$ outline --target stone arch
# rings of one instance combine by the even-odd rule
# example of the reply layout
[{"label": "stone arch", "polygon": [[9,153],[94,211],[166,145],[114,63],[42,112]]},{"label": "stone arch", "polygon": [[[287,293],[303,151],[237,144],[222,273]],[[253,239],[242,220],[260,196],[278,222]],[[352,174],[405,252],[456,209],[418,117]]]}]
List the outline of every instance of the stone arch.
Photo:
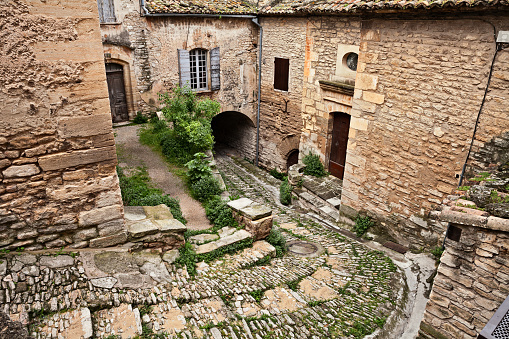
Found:
[{"label": "stone arch", "polygon": [[256,147],[256,127],[252,120],[246,115],[237,111],[225,111],[215,116],[212,120],[211,124],[216,145],[216,150],[223,148],[236,151],[241,156],[251,159],[255,159]]},{"label": "stone arch", "polygon": [[300,139],[300,135],[292,134],[288,134],[279,142],[278,147],[279,152],[281,156],[284,160],[286,162],[293,151],[294,152],[295,150],[299,151]]}]

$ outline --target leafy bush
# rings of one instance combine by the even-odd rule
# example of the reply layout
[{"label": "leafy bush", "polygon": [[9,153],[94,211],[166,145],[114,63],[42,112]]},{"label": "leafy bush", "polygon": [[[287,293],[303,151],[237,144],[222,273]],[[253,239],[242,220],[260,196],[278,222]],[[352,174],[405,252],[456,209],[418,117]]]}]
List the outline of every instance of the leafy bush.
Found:
[{"label": "leafy bush", "polygon": [[292,199],[291,195],[293,188],[288,182],[288,181],[285,177],[285,180],[281,183],[280,188],[280,201],[283,205],[287,205],[291,204],[291,199]]},{"label": "leafy bush", "polygon": [[192,244],[190,242],[186,242],[179,250],[179,257],[175,261],[176,267],[181,267],[186,266],[189,275],[193,277],[196,275],[196,253],[193,248]]},{"label": "leafy bush", "polygon": [[183,165],[189,161],[193,160],[193,154],[198,152],[194,152],[186,141],[177,137],[175,131],[171,130],[169,132],[162,135],[160,142],[161,147],[163,155],[171,162],[179,165]]},{"label": "leafy bush", "polygon": [[353,227],[353,229],[357,236],[360,237],[365,234],[367,230],[371,227],[375,225],[374,220],[373,222],[369,216],[362,216],[358,214],[355,219],[355,224]]},{"label": "leafy bush", "polygon": [[303,163],[307,166],[304,169],[304,174],[307,175],[311,175],[317,177],[322,177],[328,175],[328,174],[324,169],[324,167],[318,155],[312,154],[310,151],[307,156],[306,154],[303,159]]},{"label": "leafy bush", "polygon": [[117,172],[119,179],[123,203],[127,206],[155,206],[160,204],[164,204],[168,206],[174,218],[185,224],[187,223],[182,214],[178,200],[169,196],[164,194],[160,189],[155,188],[151,185],[147,170],[144,168],[138,168],[130,177],[126,176],[121,168],[117,166]]},{"label": "leafy bush", "polygon": [[209,200],[213,197],[222,193],[222,190],[220,184],[216,179],[211,176],[207,176],[199,179],[191,184],[190,187],[194,198],[200,201],[204,202]]},{"label": "leafy bush", "polygon": [[194,154],[194,159],[186,163],[185,165],[188,170],[187,173],[188,180],[192,183],[204,178],[212,176],[212,171],[209,165],[210,161],[206,160],[206,156],[203,152]]},{"label": "leafy bush", "polygon": [[268,173],[275,178],[281,180],[283,180],[288,176],[284,173],[282,173],[278,171],[278,170],[274,168]]},{"label": "leafy bush", "polygon": [[141,112],[137,112],[137,114],[133,120],[133,123],[137,124],[141,124],[149,122],[148,121],[148,117],[144,116]]},{"label": "leafy bush", "polygon": [[226,202],[222,200],[219,196],[213,196],[210,200],[206,202],[205,206],[206,216],[211,222],[214,226],[214,230],[229,226],[230,227],[238,227],[237,221],[233,218],[233,214],[232,210],[228,207]]},{"label": "leafy bush", "polygon": [[280,230],[277,230],[273,228],[265,240],[269,243],[276,248],[276,256],[280,257],[284,255],[287,251],[286,242],[285,238],[282,235]]}]

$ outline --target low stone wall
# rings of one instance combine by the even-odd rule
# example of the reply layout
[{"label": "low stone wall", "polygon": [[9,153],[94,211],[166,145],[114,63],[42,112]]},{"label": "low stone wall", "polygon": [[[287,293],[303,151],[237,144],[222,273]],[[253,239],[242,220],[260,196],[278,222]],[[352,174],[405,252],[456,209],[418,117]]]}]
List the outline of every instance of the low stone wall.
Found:
[{"label": "low stone wall", "polygon": [[454,207],[446,207],[439,215],[440,220],[452,223],[446,241],[446,249],[443,254],[420,328],[420,338],[476,338],[497,309],[509,294],[509,220],[489,215],[485,212],[477,210],[467,211],[463,206],[461,211]]},{"label": "low stone wall", "polygon": [[244,229],[251,234],[255,241],[266,238],[269,234],[272,228],[273,222],[272,210],[265,206],[254,202],[247,198],[241,198],[228,203],[228,205],[233,211],[233,215],[235,219],[240,225],[244,226]]}]

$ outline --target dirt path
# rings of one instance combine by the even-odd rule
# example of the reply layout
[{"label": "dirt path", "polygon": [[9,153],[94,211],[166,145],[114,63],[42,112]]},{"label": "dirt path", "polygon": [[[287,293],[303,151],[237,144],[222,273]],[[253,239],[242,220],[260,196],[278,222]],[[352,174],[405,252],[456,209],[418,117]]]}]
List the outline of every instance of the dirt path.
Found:
[{"label": "dirt path", "polygon": [[114,132],[116,133],[115,140],[117,147],[120,147],[119,162],[120,165],[125,164],[130,167],[146,166],[149,175],[153,183],[159,188],[172,197],[179,199],[183,215],[188,222],[187,225],[189,229],[206,229],[211,227],[204,210],[200,203],[189,196],[185,190],[184,184],[181,179],[169,172],[167,163],[147,146],[140,144],[137,130],[141,127],[136,125],[115,128]]}]

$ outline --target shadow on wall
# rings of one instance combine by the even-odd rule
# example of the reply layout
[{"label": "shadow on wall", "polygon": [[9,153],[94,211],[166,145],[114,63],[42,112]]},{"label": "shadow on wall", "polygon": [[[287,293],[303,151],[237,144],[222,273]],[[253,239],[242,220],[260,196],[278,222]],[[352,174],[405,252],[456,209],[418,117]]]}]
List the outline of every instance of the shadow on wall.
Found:
[{"label": "shadow on wall", "polygon": [[218,151],[224,150],[236,152],[238,156],[247,158],[251,160],[255,158],[256,136],[256,128],[252,120],[242,113],[234,111],[226,111],[228,112],[223,112],[214,117],[211,124],[215,141],[215,150]]}]

